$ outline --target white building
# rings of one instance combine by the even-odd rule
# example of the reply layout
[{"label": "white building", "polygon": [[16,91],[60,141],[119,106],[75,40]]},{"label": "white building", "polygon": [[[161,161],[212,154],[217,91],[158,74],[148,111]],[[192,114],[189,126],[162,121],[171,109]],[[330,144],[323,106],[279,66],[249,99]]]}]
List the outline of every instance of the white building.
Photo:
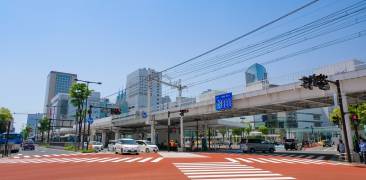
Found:
[{"label": "white building", "polygon": [[162,74],[152,69],[141,68],[131,73],[127,77],[126,90],[128,107],[133,107],[130,111],[147,111],[147,97],[148,87],[147,80],[149,75],[153,76],[153,79],[151,83],[151,90],[151,111],[155,111],[159,110],[159,106],[161,105],[162,99],[162,87],[160,81],[162,78]]}]

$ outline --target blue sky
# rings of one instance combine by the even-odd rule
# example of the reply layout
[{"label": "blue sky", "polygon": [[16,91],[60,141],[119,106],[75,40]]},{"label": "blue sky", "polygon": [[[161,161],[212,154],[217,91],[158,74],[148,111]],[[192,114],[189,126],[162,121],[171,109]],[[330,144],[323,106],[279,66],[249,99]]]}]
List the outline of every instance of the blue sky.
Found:
[{"label": "blue sky", "polygon": [[[110,94],[124,87],[126,75],[138,68],[149,67],[159,70],[169,67],[194,56],[255,28],[308,2],[303,0],[293,0],[271,1],[265,0],[247,1],[233,0],[229,1],[219,0],[198,0],[124,1],[114,0],[106,1],[98,0],[31,1],[5,0],[0,2],[0,60],[1,64],[0,73],[1,82],[0,95],[0,106],[9,108],[14,112],[34,113],[41,112],[43,106],[47,74],[52,70],[74,73],[81,79],[100,81],[104,84],[93,89],[101,92],[102,96]],[[267,69],[272,76],[285,74],[353,58],[366,59],[365,37],[312,53],[300,56],[290,61],[274,64]],[[237,44],[238,47],[279,33],[311,20],[357,1],[323,0],[305,11],[278,23],[279,27],[258,34]],[[15,119],[17,131],[25,122],[26,116],[16,115]],[[258,60],[254,60],[241,66],[245,67]],[[341,32],[332,36],[336,37],[347,33]],[[212,87],[205,85],[199,91]],[[276,58],[274,54],[265,59]],[[355,28],[362,29],[366,25],[362,25]]]}]

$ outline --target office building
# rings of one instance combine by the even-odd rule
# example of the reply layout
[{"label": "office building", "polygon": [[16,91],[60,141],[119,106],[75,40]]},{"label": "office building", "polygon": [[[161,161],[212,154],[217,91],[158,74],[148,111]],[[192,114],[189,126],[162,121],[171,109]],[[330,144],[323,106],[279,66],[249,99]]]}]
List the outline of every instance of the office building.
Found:
[{"label": "office building", "polygon": [[71,85],[74,83],[77,76],[76,74],[65,73],[61,72],[51,71],[48,76],[47,79],[46,92],[45,96],[44,109],[44,113],[47,113],[47,106],[50,106],[51,100],[59,93],[67,93],[68,95]]},{"label": "office building", "polygon": [[159,82],[162,78],[162,74],[152,69],[141,68],[131,73],[127,77],[126,90],[127,102],[129,107],[131,107],[130,111],[147,111],[147,97],[148,87],[147,80],[149,75],[151,75],[153,79],[151,82],[151,102],[150,100],[151,107],[151,111],[158,111],[162,101],[162,90],[161,83]]},{"label": "office building", "polygon": [[42,119],[43,115],[43,113],[38,113],[34,114],[28,114],[27,119],[27,126],[31,127],[32,130],[31,131],[29,135],[29,137],[35,137],[38,129],[37,128],[38,122]]},{"label": "office building", "polygon": [[65,93],[59,93],[51,99],[50,106],[48,112],[48,118],[49,116],[52,120],[52,127],[53,125],[54,129],[58,129],[64,127],[68,127],[73,125],[74,121],[73,119],[69,119],[68,117],[69,111],[69,94]]}]

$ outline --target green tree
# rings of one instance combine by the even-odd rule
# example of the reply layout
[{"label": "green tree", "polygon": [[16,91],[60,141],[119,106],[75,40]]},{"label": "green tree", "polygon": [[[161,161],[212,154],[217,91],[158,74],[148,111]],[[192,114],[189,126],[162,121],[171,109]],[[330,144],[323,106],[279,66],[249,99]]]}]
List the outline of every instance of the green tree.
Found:
[{"label": "green tree", "polygon": [[249,123],[247,128],[246,126],[244,129],[245,134],[248,136],[249,136],[250,132],[253,130],[251,125]]},{"label": "green tree", "polygon": [[40,124],[38,128],[41,133],[41,141],[44,142],[44,133],[50,129],[49,123],[49,119],[47,117],[43,117],[39,123]]},{"label": "green tree", "polygon": [[13,121],[13,117],[9,109],[2,107],[0,109],[0,121],[1,131],[4,132],[6,131],[7,132],[6,139],[4,146],[5,152],[4,150],[4,155],[7,155],[8,145],[8,140],[10,129],[10,124],[12,119]]},{"label": "green tree", "polygon": [[84,121],[84,118],[86,114],[86,110],[84,110],[85,101],[90,95],[92,91],[88,89],[87,85],[83,83],[74,83],[71,87],[69,93],[71,99],[71,103],[75,108],[76,106],[76,113],[75,118],[76,130],[78,134],[78,141],[80,144],[81,140],[81,134],[82,125]]},{"label": "green tree", "polygon": [[13,117],[9,109],[2,107],[0,109],[0,133],[2,133],[6,132],[8,124],[12,119],[13,121]]},{"label": "green tree", "polygon": [[[237,137],[237,136],[241,136],[239,137],[242,138],[242,133],[243,135],[244,128],[234,128],[232,131],[233,135]],[[237,138],[236,141],[237,142],[238,142]]]},{"label": "green tree", "polygon": [[264,125],[260,125],[262,126],[259,126],[258,131],[262,133],[263,134],[268,134],[269,133],[269,129]]},{"label": "green tree", "polygon": [[24,129],[23,128],[21,132],[23,139],[28,139],[29,137],[29,135],[32,130],[32,128],[31,127],[27,125]]},{"label": "green tree", "polygon": [[338,108],[334,108],[330,114],[330,121],[334,123],[335,124],[341,124],[341,117],[342,119],[341,115],[340,108],[336,107]]}]

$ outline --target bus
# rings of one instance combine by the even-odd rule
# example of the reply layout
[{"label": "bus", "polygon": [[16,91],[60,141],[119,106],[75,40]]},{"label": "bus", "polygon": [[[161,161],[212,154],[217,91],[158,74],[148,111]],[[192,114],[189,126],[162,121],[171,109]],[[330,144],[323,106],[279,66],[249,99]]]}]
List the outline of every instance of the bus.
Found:
[{"label": "bus", "polygon": [[[12,153],[16,153],[20,151],[22,142],[23,140],[21,134],[17,133],[9,133],[8,143],[8,147],[11,151]],[[0,135],[0,148],[2,152],[5,148],[6,136],[8,135],[5,133],[1,134]]]}]

